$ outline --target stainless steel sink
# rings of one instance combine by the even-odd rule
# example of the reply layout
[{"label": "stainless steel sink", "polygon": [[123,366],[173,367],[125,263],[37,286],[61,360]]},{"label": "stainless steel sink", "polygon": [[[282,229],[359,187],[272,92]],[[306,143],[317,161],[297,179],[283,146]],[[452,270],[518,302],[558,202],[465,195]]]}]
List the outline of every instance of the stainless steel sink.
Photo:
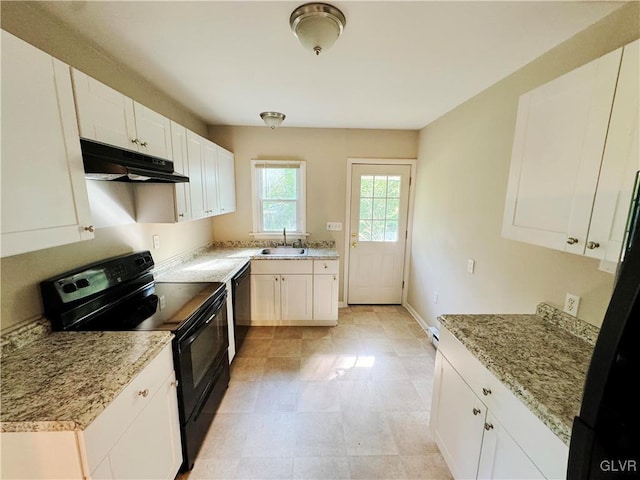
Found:
[{"label": "stainless steel sink", "polygon": [[307,255],[307,248],[282,247],[276,247],[274,248],[266,248],[261,250],[259,254],[269,256],[302,256]]}]

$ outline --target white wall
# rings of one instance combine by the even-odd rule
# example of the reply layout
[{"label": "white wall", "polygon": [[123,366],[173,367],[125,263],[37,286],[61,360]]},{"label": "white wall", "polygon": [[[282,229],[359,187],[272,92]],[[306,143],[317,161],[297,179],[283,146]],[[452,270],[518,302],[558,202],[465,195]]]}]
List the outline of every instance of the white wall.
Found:
[{"label": "white wall", "polygon": [[[562,308],[566,291],[581,296],[579,317],[596,325],[600,325],[608,304],[613,284],[613,276],[598,270],[598,261],[501,238],[501,227],[517,107],[519,95],[637,38],[640,31],[639,3],[624,7],[458,107],[420,131],[414,229],[408,302],[424,320],[433,324],[442,313],[533,313],[538,302],[546,301]],[[466,270],[468,257],[476,260],[476,272],[471,276]],[[438,291],[438,304],[432,297]]]}]

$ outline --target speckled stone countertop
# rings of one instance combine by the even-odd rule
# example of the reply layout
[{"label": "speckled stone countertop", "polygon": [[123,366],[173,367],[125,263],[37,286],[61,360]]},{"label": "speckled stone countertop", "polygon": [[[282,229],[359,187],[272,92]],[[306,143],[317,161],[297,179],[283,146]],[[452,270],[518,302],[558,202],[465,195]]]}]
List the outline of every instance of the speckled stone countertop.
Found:
[{"label": "speckled stone countertop", "polygon": [[174,334],[167,332],[52,332],[2,356],[0,396],[2,408],[0,412],[0,424],[2,432],[53,431],[81,430],[87,427],[172,339]]},{"label": "speckled stone countertop", "polygon": [[254,259],[267,260],[284,260],[339,259],[339,255],[331,242],[312,244],[308,249],[307,255],[299,256],[270,256],[260,255],[260,251],[267,246],[262,242],[219,242],[198,250],[188,255],[157,265],[154,271],[154,279],[159,282],[225,282],[229,280],[249,261]]},{"label": "speckled stone countertop", "polygon": [[494,315],[444,315],[439,318],[442,324],[492,373],[563,441],[569,444],[573,419],[579,412],[584,382],[598,332],[597,328],[567,315],[546,304],[540,304],[536,314],[522,315],[498,314]]}]

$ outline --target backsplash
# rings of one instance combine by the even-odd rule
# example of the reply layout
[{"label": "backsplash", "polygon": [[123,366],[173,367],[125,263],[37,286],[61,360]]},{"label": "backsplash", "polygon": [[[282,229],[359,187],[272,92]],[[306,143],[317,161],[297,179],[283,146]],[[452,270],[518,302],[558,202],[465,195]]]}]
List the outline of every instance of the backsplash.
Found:
[{"label": "backsplash", "polygon": [[[280,242],[264,240],[257,240],[255,241],[216,241],[211,244],[212,247],[217,248],[260,248],[275,247]],[[335,249],[335,240],[328,240],[326,241],[303,241],[303,245],[309,248],[320,248]]]},{"label": "backsplash", "polygon": [[0,344],[1,355],[3,357],[22,347],[27,345],[34,341],[44,337],[51,332],[51,325],[48,319],[42,317],[37,320],[29,323],[6,333],[2,333]]},{"label": "backsplash", "polygon": [[566,313],[546,303],[541,303],[537,305],[536,313],[537,315],[567,331],[593,345],[595,345],[599,332],[598,328],[580,319]]}]

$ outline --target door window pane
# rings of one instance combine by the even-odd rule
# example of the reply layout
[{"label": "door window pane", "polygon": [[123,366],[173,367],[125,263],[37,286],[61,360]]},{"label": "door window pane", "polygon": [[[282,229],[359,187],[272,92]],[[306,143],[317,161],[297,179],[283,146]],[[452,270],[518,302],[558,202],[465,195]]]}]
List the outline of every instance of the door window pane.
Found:
[{"label": "door window pane", "polygon": [[362,175],[360,179],[360,201],[359,224],[359,241],[380,241],[395,242],[399,239],[398,225],[400,202],[400,176],[370,175]]}]

